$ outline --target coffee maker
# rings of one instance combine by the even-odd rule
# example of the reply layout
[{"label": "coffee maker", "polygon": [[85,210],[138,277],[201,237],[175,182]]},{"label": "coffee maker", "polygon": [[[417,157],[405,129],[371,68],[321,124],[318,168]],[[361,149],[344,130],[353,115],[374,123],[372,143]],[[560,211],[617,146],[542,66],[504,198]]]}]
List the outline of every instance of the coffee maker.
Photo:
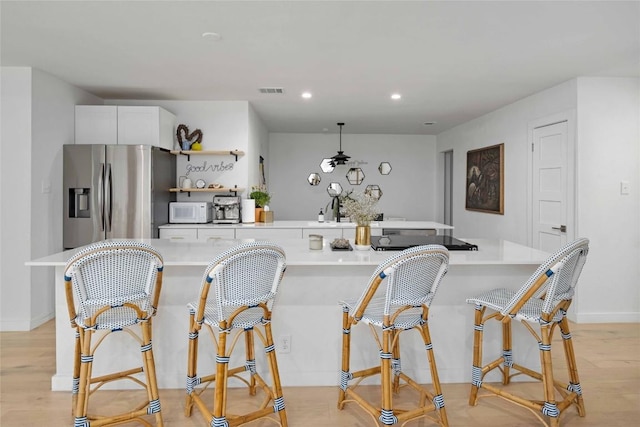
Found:
[{"label": "coffee maker", "polygon": [[240,197],[227,195],[228,196],[213,196],[213,223],[231,224],[240,222],[240,208],[241,204]]}]

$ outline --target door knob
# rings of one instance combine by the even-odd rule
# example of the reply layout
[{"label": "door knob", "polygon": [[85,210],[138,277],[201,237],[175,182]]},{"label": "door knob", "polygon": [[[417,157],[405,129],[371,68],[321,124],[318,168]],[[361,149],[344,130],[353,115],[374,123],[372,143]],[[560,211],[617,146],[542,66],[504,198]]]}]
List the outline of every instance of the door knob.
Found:
[{"label": "door knob", "polygon": [[559,227],[550,227],[555,230],[560,230],[562,232],[566,232],[566,225],[562,225]]}]

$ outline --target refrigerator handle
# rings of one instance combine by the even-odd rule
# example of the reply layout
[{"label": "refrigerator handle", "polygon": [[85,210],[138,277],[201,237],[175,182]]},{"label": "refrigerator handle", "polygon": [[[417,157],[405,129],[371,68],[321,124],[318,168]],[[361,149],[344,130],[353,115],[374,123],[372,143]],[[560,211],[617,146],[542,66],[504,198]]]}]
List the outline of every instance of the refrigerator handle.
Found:
[{"label": "refrigerator handle", "polygon": [[105,164],[101,162],[101,169],[99,177],[98,188],[99,188],[98,195],[98,206],[100,226],[101,231],[104,231],[105,227],[104,214],[105,213],[104,206],[104,184],[105,168]]},{"label": "refrigerator handle", "polygon": [[108,162],[106,172],[106,180],[107,180],[105,188],[105,213],[106,217],[105,226],[107,232],[111,232],[112,224],[112,174],[111,163]]}]

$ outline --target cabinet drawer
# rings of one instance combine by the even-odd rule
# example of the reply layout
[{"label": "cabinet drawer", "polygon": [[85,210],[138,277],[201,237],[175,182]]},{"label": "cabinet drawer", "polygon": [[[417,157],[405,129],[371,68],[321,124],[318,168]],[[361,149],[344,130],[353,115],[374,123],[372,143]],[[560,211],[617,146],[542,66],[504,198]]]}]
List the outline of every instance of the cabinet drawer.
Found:
[{"label": "cabinet drawer", "polygon": [[159,235],[161,239],[182,240],[197,240],[198,236],[198,230],[195,228],[184,229],[180,228],[161,228],[159,231]]},{"label": "cabinet drawer", "polygon": [[235,235],[237,239],[247,238],[264,239],[268,240],[282,238],[302,238],[302,232],[300,228],[276,228],[272,229],[254,228],[249,229],[236,229],[236,233]]},{"label": "cabinet drawer", "polygon": [[322,235],[325,240],[330,242],[334,239],[343,237],[343,228],[332,228],[326,227],[324,228],[306,228],[302,230],[302,238],[307,238],[311,234]]},{"label": "cabinet drawer", "polygon": [[224,238],[227,239],[235,239],[235,233],[234,229],[221,229],[203,228],[199,228],[198,231],[198,240],[204,241]]}]

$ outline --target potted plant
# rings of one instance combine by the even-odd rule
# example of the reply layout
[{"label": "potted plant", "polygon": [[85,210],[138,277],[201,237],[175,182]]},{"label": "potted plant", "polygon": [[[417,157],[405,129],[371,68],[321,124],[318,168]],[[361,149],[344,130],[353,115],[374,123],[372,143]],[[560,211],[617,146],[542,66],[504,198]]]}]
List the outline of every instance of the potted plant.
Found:
[{"label": "potted plant", "polygon": [[262,222],[262,213],[264,209],[270,202],[271,196],[267,190],[265,185],[257,185],[252,187],[250,195],[249,193],[249,198],[255,200],[255,222]]},{"label": "potted plant", "polygon": [[351,221],[356,223],[355,248],[362,250],[369,249],[370,245],[370,223],[379,213],[377,206],[377,199],[367,194],[355,194],[344,199],[343,204],[345,214],[349,217]]}]

